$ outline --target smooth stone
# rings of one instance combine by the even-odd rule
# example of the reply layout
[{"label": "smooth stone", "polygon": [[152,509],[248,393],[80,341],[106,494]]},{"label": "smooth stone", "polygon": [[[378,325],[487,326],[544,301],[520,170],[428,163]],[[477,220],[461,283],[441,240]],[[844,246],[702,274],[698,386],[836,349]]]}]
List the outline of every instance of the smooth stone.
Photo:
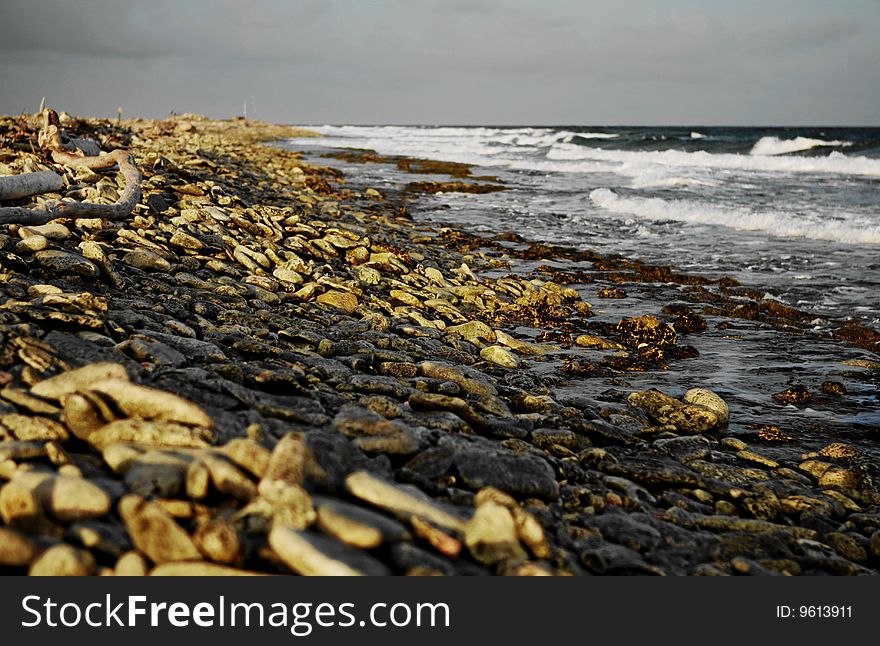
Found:
[{"label": "smooth stone", "polygon": [[187,532],[177,524],[172,516],[157,503],[148,501],[134,494],[128,494],[119,501],[118,507],[120,515],[136,548],[157,564],[174,561],[184,561],[201,560],[201,555]]},{"label": "smooth stone", "polygon": [[355,295],[350,293],[331,290],[320,295],[315,299],[319,303],[326,304],[350,314],[354,312],[359,306],[358,300]]},{"label": "smooth stone", "polygon": [[35,257],[40,264],[51,271],[64,274],[75,274],[90,278],[96,278],[100,275],[100,271],[97,265],[91,261],[77,254],[62,251],[50,250],[36,252]]},{"label": "smooth stone", "polygon": [[373,549],[385,543],[409,540],[410,536],[405,527],[395,520],[361,507],[335,499],[328,498],[317,501],[317,526],[325,533],[339,541],[360,549]]},{"label": "smooth stone", "polygon": [[59,400],[65,395],[90,388],[93,384],[109,380],[128,380],[128,375],[124,366],[117,363],[104,362],[92,364],[68,371],[39,382],[32,387],[30,392],[35,395],[50,399]]},{"label": "smooth stone", "polygon": [[174,394],[157,389],[138,385],[122,380],[113,379],[91,384],[90,390],[110,398],[125,415],[145,419],[174,422],[208,428],[213,428],[213,419],[196,405]]},{"label": "smooth stone", "polygon": [[49,548],[38,557],[31,565],[29,572],[29,576],[88,576],[95,570],[96,564],[94,558],[89,552],[62,543]]},{"label": "smooth stone", "polygon": [[9,528],[0,527],[0,566],[19,567],[25,566],[32,562],[38,551],[36,545],[25,535]]},{"label": "smooth stone", "polygon": [[644,409],[650,417],[660,424],[670,424],[683,433],[697,434],[705,432],[718,425],[718,417],[716,413],[701,406],[685,404],[656,390],[631,393],[627,399],[628,403],[633,406]]},{"label": "smooth stone", "polygon": [[137,248],[130,251],[123,256],[122,261],[128,265],[144,271],[148,271],[171,272],[172,266],[170,262],[156,252],[146,249]]},{"label": "smooth stone", "polygon": [[526,560],[527,556],[519,542],[513,516],[507,508],[494,502],[489,502],[478,507],[474,515],[467,523],[464,533],[464,541],[469,551],[478,561],[490,565],[508,559]]},{"label": "smooth stone", "polygon": [[15,249],[17,253],[32,253],[45,250],[49,245],[49,240],[45,237],[41,235],[34,235],[23,239],[15,245]]},{"label": "smooth stone", "polygon": [[345,488],[353,496],[405,519],[412,515],[420,516],[432,523],[449,530],[460,532],[464,530],[464,520],[444,509],[417,489],[387,482],[365,471],[351,473],[345,480]]},{"label": "smooth stone", "polygon": [[687,391],[683,396],[683,400],[688,403],[704,407],[716,414],[719,424],[723,424],[727,422],[729,418],[729,408],[725,401],[718,395],[711,390],[700,388],[695,388]]},{"label": "smooth stone", "polygon": [[464,483],[476,490],[486,487],[493,487],[513,496],[532,497],[555,499],[559,494],[559,488],[552,468],[544,458],[534,456],[494,455],[486,451],[466,450],[458,453],[455,458],[455,464]]},{"label": "smooth stone", "polygon": [[391,573],[386,566],[371,556],[328,537],[311,532],[297,531],[287,527],[275,526],[269,534],[269,544],[275,552],[291,569],[300,574],[308,576],[364,576],[387,575]]},{"label": "smooth stone", "polygon": [[155,567],[149,572],[149,576],[181,576],[192,577],[215,576],[265,576],[265,574],[258,572],[250,571],[228,566],[200,561],[194,562],[176,562],[164,563]]},{"label": "smooth stone", "polygon": [[480,351],[480,357],[484,360],[502,367],[511,369],[518,368],[521,364],[520,359],[510,351],[500,346],[489,346]]}]

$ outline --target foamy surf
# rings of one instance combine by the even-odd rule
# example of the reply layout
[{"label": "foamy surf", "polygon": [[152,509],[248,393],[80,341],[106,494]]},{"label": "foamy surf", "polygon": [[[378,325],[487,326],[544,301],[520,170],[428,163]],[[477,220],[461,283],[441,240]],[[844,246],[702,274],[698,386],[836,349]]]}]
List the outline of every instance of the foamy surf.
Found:
[{"label": "foamy surf", "polygon": [[846,147],[852,145],[851,142],[838,140],[828,141],[800,136],[792,139],[781,139],[775,136],[765,136],[755,143],[750,153],[752,155],[772,156],[804,151],[819,147]]},{"label": "foamy surf", "polygon": [[743,207],[712,205],[693,200],[632,197],[622,197],[610,189],[600,188],[589,192],[590,201],[598,208],[614,213],[658,221],[668,220],[696,224],[714,225],[743,231],[764,232],[775,236],[834,241],[849,244],[880,244],[880,226],[873,226],[856,218],[845,221],[839,220],[820,220],[815,216],[778,211],[754,211]]}]

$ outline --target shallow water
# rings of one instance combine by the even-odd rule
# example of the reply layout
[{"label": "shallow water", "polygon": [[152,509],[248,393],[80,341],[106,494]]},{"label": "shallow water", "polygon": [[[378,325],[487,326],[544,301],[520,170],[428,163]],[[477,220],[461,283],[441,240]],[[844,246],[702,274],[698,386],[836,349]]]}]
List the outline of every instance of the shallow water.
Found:
[{"label": "shallow water", "polygon": [[[422,197],[410,211],[416,221],[483,234],[513,231],[527,239],[591,249],[714,277],[729,276],[772,299],[816,315],[811,332],[787,334],[757,322],[707,316],[708,332],[682,336],[679,343],[696,346],[699,357],[671,362],[669,369],[621,375],[622,385],[595,378],[560,383],[560,391],[590,396],[600,402],[619,402],[619,392],[654,387],[677,396],[692,387],[707,387],[720,393],[731,407],[730,434],[754,437],[752,425],[775,424],[794,440],[765,447],[764,454],[794,461],[803,453],[835,441],[849,441],[880,463],[880,405],[877,372],[842,364],[849,359],[877,360],[877,356],[830,339],[831,322],[851,317],[875,328],[880,320],[880,169],[877,130],[776,133],[752,129],[681,129],[680,137],[652,140],[646,129],[628,129],[611,138],[612,129],[574,133],[571,129],[350,128],[324,127],[324,140],[292,140],[292,148],[311,151],[311,161],[342,168],[353,188],[399,189],[415,178],[388,164],[352,164],[319,156],[330,147],[369,148],[381,153],[482,164],[472,174],[496,175],[510,190],[485,195],[443,194]],[[596,299],[601,283],[581,287],[583,298],[594,305],[595,321],[615,322],[624,316],[659,314],[662,305],[676,300],[700,309],[681,285],[625,284],[624,300]],[[771,395],[801,383],[823,399],[813,407],[782,406]],[[848,390],[844,397],[820,395],[818,386],[827,379],[842,382]],[[544,263],[566,270],[590,268],[566,261],[515,264],[525,274]],[[558,362],[533,362],[532,369],[549,376],[558,374]],[[414,179],[447,181],[447,176],[419,176]],[[784,150],[804,148],[794,156]],[[815,141],[848,143],[814,145]]]}]

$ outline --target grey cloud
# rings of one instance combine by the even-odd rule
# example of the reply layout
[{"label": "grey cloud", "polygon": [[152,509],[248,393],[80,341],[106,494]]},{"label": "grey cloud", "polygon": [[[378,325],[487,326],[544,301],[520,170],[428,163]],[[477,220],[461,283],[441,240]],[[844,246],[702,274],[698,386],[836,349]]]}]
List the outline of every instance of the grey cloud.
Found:
[{"label": "grey cloud", "polygon": [[860,27],[858,23],[852,19],[835,17],[827,17],[807,22],[801,22],[778,29],[762,31],[754,35],[749,39],[751,44],[759,51],[767,53],[784,52],[822,46],[846,40],[859,33]]}]

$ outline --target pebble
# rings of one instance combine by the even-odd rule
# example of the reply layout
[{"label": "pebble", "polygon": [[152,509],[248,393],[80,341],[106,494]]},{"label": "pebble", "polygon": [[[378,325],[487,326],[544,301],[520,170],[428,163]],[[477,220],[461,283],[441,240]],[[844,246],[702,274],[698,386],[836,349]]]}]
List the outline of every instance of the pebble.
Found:
[{"label": "pebble", "polygon": [[17,567],[23,567],[28,565],[35,557],[38,552],[37,548],[33,542],[25,535],[12,529],[4,527],[0,527],[0,566]]},{"label": "pebble", "polygon": [[510,351],[498,345],[487,347],[480,351],[480,357],[484,360],[502,367],[512,369],[518,368],[521,364],[520,359]]},{"label": "pebble", "polygon": [[93,573],[96,567],[96,562],[90,553],[62,543],[51,547],[37,557],[31,565],[28,574],[32,576],[87,576]]},{"label": "pebble", "polygon": [[466,546],[475,559],[489,565],[508,559],[525,560],[527,555],[519,542],[513,517],[507,508],[494,502],[489,502],[479,506],[474,514],[465,527],[464,538]]},{"label": "pebble", "polygon": [[128,380],[128,375],[124,366],[117,363],[109,363],[103,362],[89,365],[62,373],[56,376],[39,382],[31,388],[31,393],[37,396],[55,400],[59,400],[66,395],[82,390],[88,390],[93,384],[109,380]]},{"label": "pebble", "polygon": [[35,257],[40,264],[47,269],[53,272],[61,274],[75,274],[90,278],[97,278],[100,273],[98,266],[94,263],[78,254],[68,252],[53,250],[44,250],[36,252]]},{"label": "pebble", "polygon": [[312,533],[296,531],[287,527],[277,526],[269,533],[269,544],[275,552],[294,572],[308,576],[370,576],[391,574],[388,568],[375,558],[332,539]]},{"label": "pebble", "polygon": [[156,564],[177,561],[200,560],[201,556],[191,538],[159,504],[144,499],[134,494],[128,494],[119,501],[118,508],[120,514],[135,547]]},{"label": "pebble", "polygon": [[459,532],[464,530],[464,522],[460,517],[445,510],[426,496],[417,490],[384,481],[364,471],[351,473],[345,480],[345,488],[352,496],[406,519],[412,515],[420,516],[442,528]]}]

